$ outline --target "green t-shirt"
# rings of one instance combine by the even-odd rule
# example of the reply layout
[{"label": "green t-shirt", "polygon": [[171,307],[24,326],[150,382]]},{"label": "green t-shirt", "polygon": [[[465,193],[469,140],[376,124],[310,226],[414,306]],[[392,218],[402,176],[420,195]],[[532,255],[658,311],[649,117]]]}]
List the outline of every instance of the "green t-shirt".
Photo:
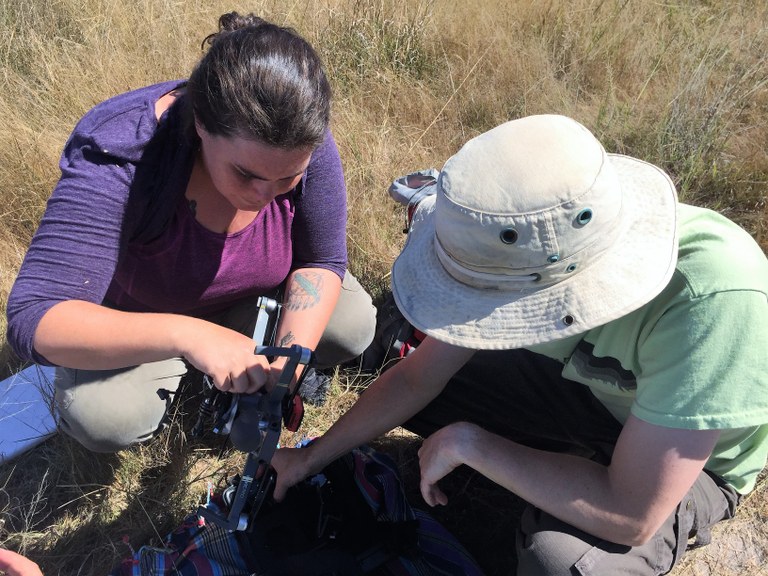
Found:
[{"label": "green t-shirt", "polygon": [[586,385],[619,421],[624,422],[629,413],[654,425],[687,429],[718,429],[723,431],[706,468],[722,477],[740,493],[750,492],[768,456],[768,260],[756,242],[741,228],[715,212],[682,204],[678,205],[679,255],[675,272],[667,287],[649,303],[628,315],[580,335],[530,348],[564,363],[563,377]]}]

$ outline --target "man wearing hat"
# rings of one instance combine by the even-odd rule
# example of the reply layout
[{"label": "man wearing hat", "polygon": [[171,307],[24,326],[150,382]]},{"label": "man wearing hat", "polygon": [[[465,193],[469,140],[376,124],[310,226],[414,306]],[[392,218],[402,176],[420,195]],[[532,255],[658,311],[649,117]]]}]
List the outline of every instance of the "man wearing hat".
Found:
[{"label": "man wearing hat", "polygon": [[279,451],[273,462],[278,472],[277,499],[290,486],[347,451],[402,424],[426,438],[419,452],[422,496],[431,505],[448,503],[438,481],[464,463],[527,501],[517,536],[518,574],[662,574],[670,570],[691,543],[706,544],[711,526],[733,515],[740,497],[752,490],[768,452],[768,260],[747,232],[715,212],[678,203],[673,183],[660,168],[631,157],[608,153],[585,127],[563,116],[541,115],[510,121],[473,139],[446,163],[433,190],[416,208],[406,246],[392,268],[393,297],[406,319],[428,336],[413,353],[380,376],[341,419],[309,448]]}]

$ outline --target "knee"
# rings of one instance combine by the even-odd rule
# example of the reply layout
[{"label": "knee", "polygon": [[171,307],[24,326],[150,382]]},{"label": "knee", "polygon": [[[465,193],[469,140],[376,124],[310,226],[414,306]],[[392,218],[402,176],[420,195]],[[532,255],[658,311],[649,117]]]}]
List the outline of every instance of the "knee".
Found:
[{"label": "knee", "polygon": [[57,396],[57,407],[59,415],[59,429],[91,451],[101,453],[115,453],[153,436],[160,425],[155,426],[154,430],[148,431],[146,426],[141,426],[141,418],[134,418],[131,410],[125,406],[104,407],[94,410],[77,402],[70,403],[65,407]]},{"label": "knee", "polygon": [[115,453],[127,448],[135,443],[135,436],[124,429],[118,434],[111,433],[98,424],[67,415],[61,415],[59,422],[60,430],[81,444],[90,451],[100,453]]},{"label": "knee", "polygon": [[570,576],[577,573],[574,569],[582,558],[593,548],[594,543],[586,540],[589,536],[529,505],[525,510],[521,519],[521,524],[517,534],[517,551],[518,565],[516,575],[521,576]]},{"label": "knee", "polygon": [[95,371],[74,370],[61,368],[56,370],[55,389],[55,405],[61,430],[92,451],[108,453],[119,451],[136,443],[151,439],[164,425],[171,394],[177,390],[181,377],[187,370],[181,359],[171,359],[126,369]]},{"label": "knee", "polygon": [[370,296],[351,274],[347,273],[344,279],[341,292],[335,309],[318,345],[316,352],[317,363],[320,368],[328,367],[340,364],[359,356],[370,344],[373,339],[376,327],[376,309]]},{"label": "knee", "polygon": [[518,576],[571,576],[575,574],[590,576],[606,574],[653,574],[666,573],[671,567],[669,554],[663,550],[662,538],[659,534],[653,541],[642,547],[632,547],[607,541],[582,531],[532,506],[528,506],[523,513],[517,537]]},{"label": "knee", "polygon": [[517,576],[570,576],[574,573],[572,569],[577,562],[591,547],[580,547],[583,543],[560,533],[543,532],[538,533],[527,539],[523,545],[518,545],[517,552],[518,561]]}]

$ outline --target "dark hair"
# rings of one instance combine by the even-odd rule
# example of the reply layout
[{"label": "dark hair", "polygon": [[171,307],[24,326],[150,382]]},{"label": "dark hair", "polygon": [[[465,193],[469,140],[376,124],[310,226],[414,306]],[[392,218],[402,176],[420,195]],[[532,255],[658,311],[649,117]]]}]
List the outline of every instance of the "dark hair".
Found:
[{"label": "dark hair", "polygon": [[282,148],[314,147],[322,143],[330,118],[331,90],[320,59],[312,46],[292,29],[275,25],[252,14],[242,16],[235,11],[219,17],[219,31],[207,37],[202,43],[210,46],[191,74],[187,85],[193,116],[211,135],[238,136]]}]

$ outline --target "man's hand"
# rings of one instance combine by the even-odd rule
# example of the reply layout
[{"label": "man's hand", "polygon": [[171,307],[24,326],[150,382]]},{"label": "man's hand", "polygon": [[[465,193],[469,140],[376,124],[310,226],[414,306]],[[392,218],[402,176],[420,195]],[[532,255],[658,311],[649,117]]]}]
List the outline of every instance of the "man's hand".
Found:
[{"label": "man's hand", "polygon": [[9,576],[42,576],[42,573],[36,563],[17,553],[6,549],[0,549],[0,571]]},{"label": "man's hand", "polygon": [[310,462],[311,450],[311,446],[301,448],[282,448],[276,451],[272,459],[271,464],[277,473],[276,484],[274,490],[273,496],[276,501],[282,501],[290,487],[296,484],[318,471],[312,469]]},{"label": "man's hand", "polygon": [[476,435],[476,426],[463,422],[459,422],[440,429],[425,440],[418,452],[421,475],[420,487],[423,498],[431,506],[447,504],[447,497],[437,484],[439,480],[446,476],[463,462],[460,456],[463,450],[472,450],[471,444]]}]

